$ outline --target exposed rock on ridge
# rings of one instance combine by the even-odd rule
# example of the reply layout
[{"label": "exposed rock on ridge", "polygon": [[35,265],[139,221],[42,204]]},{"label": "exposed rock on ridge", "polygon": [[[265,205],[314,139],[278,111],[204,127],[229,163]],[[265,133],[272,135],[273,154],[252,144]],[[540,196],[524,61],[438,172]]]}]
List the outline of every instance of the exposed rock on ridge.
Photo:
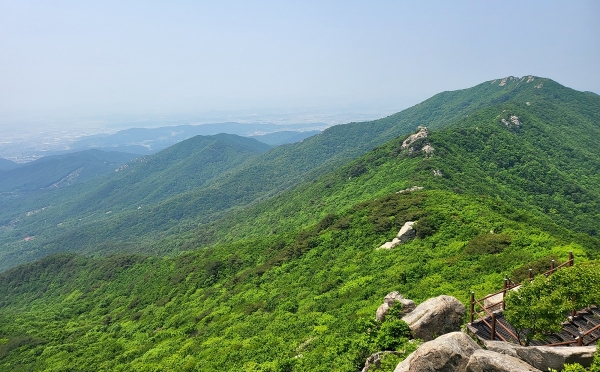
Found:
[{"label": "exposed rock on ridge", "polygon": [[414,337],[427,341],[434,339],[436,336],[450,332],[459,331],[463,321],[466,310],[465,306],[455,298],[447,295],[443,295],[429,299],[419,305],[411,312],[402,319],[409,325]]},{"label": "exposed rock on ridge", "polygon": [[589,367],[593,360],[593,356],[596,351],[596,346],[566,347],[530,346],[526,347],[505,342],[499,341],[486,341],[485,346],[488,350],[521,359],[540,370],[546,371],[550,368],[558,370],[562,369],[565,363],[578,363],[585,367]]},{"label": "exposed rock on ridge", "polygon": [[534,368],[534,367],[519,359],[508,355],[500,354],[492,351],[479,349],[474,352],[471,356],[466,367],[466,372],[538,372],[541,370]]},{"label": "exposed rock on ridge", "polygon": [[416,307],[414,301],[409,299],[404,298],[399,292],[395,291],[389,293],[385,296],[383,304],[379,306],[376,312],[376,320],[380,321],[384,321],[389,309],[398,304],[402,305],[402,314],[407,314],[413,311]]},{"label": "exposed rock on ridge", "polygon": [[386,242],[377,249],[391,249],[400,244],[407,241],[412,239],[416,236],[416,232],[413,227],[415,221],[407,221],[402,227],[395,238],[390,242]]},{"label": "exposed rock on ridge", "polygon": [[395,368],[393,372],[432,372],[441,371],[443,372],[466,371],[466,367],[472,354],[480,348],[469,336],[461,332],[454,332],[443,335],[432,341],[427,342],[422,345]]},{"label": "exposed rock on ridge", "polygon": [[407,137],[403,142],[403,143],[401,147],[403,149],[409,148],[410,145],[420,139],[429,137],[428,136],[428,131],[426,127],[423,127],[419,126],[419,130],[418,132]]}]

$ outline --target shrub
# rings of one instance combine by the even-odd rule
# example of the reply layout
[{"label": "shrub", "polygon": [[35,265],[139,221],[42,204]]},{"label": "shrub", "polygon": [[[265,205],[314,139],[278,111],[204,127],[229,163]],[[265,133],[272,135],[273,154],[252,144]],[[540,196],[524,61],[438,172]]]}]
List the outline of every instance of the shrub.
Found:
[{"label": "shrub", "polygon": [[468,243],[465,247],[465,252],[470,255],[483,254],[496,254],[500,253],[507,247],[511,244],[511,237],[505,234],[497,234],[489,233],[480,235],[468,242]]},{"label": "shrub", "polygon": [[525,281],[529,276],[529,269],[532,269],[533,276],[536,276],[545,272],[549,270],[552,259],[558,262],[558,256],[554,255],[551,255],[526,264],[516,269],[511,272],[511,278],[514,282],[519,283]]},{"label": "shrub", "polygon": [[400,319],[391,318],[386,320],[377,331],[377,335],[374,342],[379,350],[394,350],[404,343],[406,343],[411,336],[411,331],[407,323]]}]

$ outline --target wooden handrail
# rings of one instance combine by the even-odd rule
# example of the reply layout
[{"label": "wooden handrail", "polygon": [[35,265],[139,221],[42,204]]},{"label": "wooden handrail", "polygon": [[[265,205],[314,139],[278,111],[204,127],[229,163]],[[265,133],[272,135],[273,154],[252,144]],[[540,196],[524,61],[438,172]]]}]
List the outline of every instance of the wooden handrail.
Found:
[{"label": "wooden handrail", "polygon": [[[476,313],[483,323],[484,323],[491,329],[493,329],[492,325],[487,321],[486,317],[481,316],[481,314],[477,313]],[[501,334],[497,334],[497,335],[502,341],[507,342],[508,342]],[[498,323],[501,325],[502,327],[502,323]],[[494,334],[491,335],[494,336]]]},{"label": "wooden handrail", "polygon": [[558,346],[566,346],[570,345],[574,343],[577,343],[578,341],[577,339],[573,339],[575,340],[560,342],[561,343],[546,344],[542,346],[546,346],[551,347]]},{"label": "wooden handrail", "polygon": [[[600,329],[600,324],[599,324],[582,334],[581,337],[587,336],[593,332]],[[588,345],[592,343],[595,342],[599,339],[600,339],[600,336],[594,338],[589,342],[586,344]]]},{"label": "wooden handrail", "polygon": [[[506,290],[511,290],[522,285],[522,283],[515,283],[506,276],[503,289],[479,299],[477,301],[483,301],[489,298],[497,295],[502,293],[506,294]],[[552,260],[551,269],[543,273],[542,275],[548,276],[555,272],[559,269],[566,266],[573,266],[574,262],[574,256],[572,250],[569,254],[569,259],[563,263],[555,267],[554,264],[554,260]],[[502,300],[493,304],[487,306],[491,308],[498,305],[502,305],[503,310],[504,308],[504,295]],[[481,307],[485,309],[482,305]]]},{"label": "wooden handrail", "polygon": [[[498,324],[511,336],[516,340],[518,341],[519,339],[516,335],[501,322],[495,322]],[[492,317],[493,315],[490,311],[479,302],[479,300],[475,300],[475,304],[479,305],[484,312],[485,312],[487,316]],[[475,314],[491,329],[493,329],[492,325],[491,325],[487,322],[486,318],[481,315],[479,311],[476,311]],[[497,333],[497,336],[503,341],[507,342],[507,341],[501,334]]]},{"label": "wooden handrail", "polygon": [[[490,313],[489,309],[501,305],[502,310],[505,310],[505,303],[504,299],[507,291],[518,287],[522,285],[521,283],[515,283],[507,277],[505,277],[504,282],[503,289],[479,299],[474,299],[474,292],[471,292],[470,309],[470,320],[473,324],[475,314],[495,333],[494,327],[488,323],[484,316],[480,314],[482,309],[486,316],[493,318],[492,314]],[[549,276],[561,268],[567,266],[573,266],[574,262],[574,256],[572,250],[567,261],[555,267],[555,261],[552,260],[550,269],[541,275]],[[548,346],[567,345],[574,343],[582,344],[583,337],[596,330],[600,329],[600,325],[598,325],[576,339],[572,341],[548,345]],[[488,305],[487,307],[482,304],[482,302],[490,298],[503,293],[502,299],[499,301]],[[501,322],[498,322],[505,331],[516,340],[519,341],[519,338]],[[531,281],[533,278],[531,269],[529,269],[529,280]],[[502,335],[497,334],[499,338],[506,342]],[[481,310],[476,311],[475,305],[478,305]],[[597,341],[600,337],[596,337],[592,342]],[[493,334],[491,334],[492,339],[497,335]]]}]

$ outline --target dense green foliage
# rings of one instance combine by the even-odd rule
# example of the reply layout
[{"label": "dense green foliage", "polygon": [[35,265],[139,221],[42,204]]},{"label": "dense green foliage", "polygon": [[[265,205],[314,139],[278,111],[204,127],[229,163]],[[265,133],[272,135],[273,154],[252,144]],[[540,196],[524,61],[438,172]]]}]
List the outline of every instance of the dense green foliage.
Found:
[{"label": "dense green foliage", "polygon": [[[117,256],[58,254],[0,273],[0,370],[21,371],[111,370],[236,371],[354,371],[361,368],[369,354],[386,349],[397,351],[384,359],[383,370],[390,370],[418,344],[408,340],[406,324],[392,313],[384,323],[374,321],[375,311],[386,294],[394,290],[418,302],[440,294],[452,295],[465,303],[471,290],[481,295],[498,291],[505,276],[523,275],[530,266],[540,270],[552,258],[563,262],[572,250],[578,262],[596,262],[600,249],[598,236],[600,195],[598,133],[599,97],[570,90],[543,78],[543,89],[517,80],[503,87],[488,82],[469,90],[441,94],[404,112],[379,121],[335,127],[299,144],[283,146],[244,161],[189,191],[180,190],[172,198],[161,200],[161,195],[178,186],[171,182],[148,207],[92,222],[73,223],[63,234],[48,235],[38,251],[22,249],[30,255],[65,251],[98,252],[122,251]],[[376,248],[393,238],[406,221],[415,221],[416,238],[389,251]],[[407,136],[392,138],[418,124],[431,124],[429,135],[404,147]],[[182,165],[176,164],[156,172],[173,175]],[[379,140],[377,147],[351,161],[345,160],[359,155]],[[174,256],[152,255],[167,252],[182,252]],[[93,197],[101,204],[114,199]],[[519,125],[513,123],[511,116],[519,116]],[[156,179],[153,188],[164,185]],[[427,144],[434,152],[422,151]],[[127,235],[130,240],[114,243]],[[405,191],[414,185],[424,188]]]},{"label": "dense green foliage", "polygon": [[[184,141],[153,156],[138,158],[127,164],[117,167],[114,163],[106,164],[112,174],[89,183],[50,193],[39,191],[31,195],[31,199],[14,196],[0,198],[3,207],[0,213],[0,222],[4,218],[1,240],[6,242],[0,250],[0,269],[5,269],[19,262],[57,252],[82,250],[82,240],[86,240],[94,252],[101,251],[99,245],[106,245],[108,241],[122,239],[133,233],[138,237],[136,244],[142,239],[149,239],[164,219],[177,221],[177,210],[170,210],[157,220],[152,208],[163,199],[180,195],[191,189],[197,188],[251,158],[267,151],[270,147],[256,140],[232,135],[221,134],[213,136],[198,136]],[[99,218],[106,223],[90,234],[87,229],[92,228]],[[127,251],[128,243],[116,246],[116,251]],[[34,240],[25,243],[21,240],[27,236],[35,236]],[[50,166],[43,171],[57,177]],[[34,207],[28,200],[40,205],[38,210]],[[75,155],[69,153],[69,160]],[[73,165],[69,162],[63,166]],[[29,172],[32,176],[38,174]]]},{"label": "dense green foliage", "polygon": [[[383,198],[358,204],[345,214],[327,216],[311,227],[292,234],[251,238],[188,253],[175,258],[120,256],[98,259],[60,255],[17,268],[0,275],[0,286],[7,289],[0,297],[0,338],[6,339],[0,370],[60,370],[67,363],[83,370],[94,368],[113,370],[182,370],[276,370],[286,365],[293,370],[354,370],[364,363],[364,359],[380,347],[405,349],[407,344],[387,336],[403,330],[392,323],[372,334],[374,313],[386,293],[397,290],[418,302],[438,294],[451,294],[465,302],[471,289],[484,293],[496,290],[507,273],[524,262],[531,262],[550,255],[565,257],[572,249],[581,261],[587,256],[584,247],[558,236],[553,236],[537,228],[538,218],[524,211],[517,211],[518,222],[506,216],[509,206],[493,198],[462,196],[441,190],[406,194],[391,194]],[[435,220],[436,232],[390,251],[377,251],[376,246],[394,236],[406,216]],[[484,232],[493,229],[511,237],[511,244],[500,253],[475,255],[465,252],[465,246]]]},{"label": "dense green foliage", "polygon": [[513,292],[507,295],[505,316],[519,331],[519,336],[525,344],[532,339],[539,339],[550,333],[560,331],[561,325],[569,311],[576,310],[592,305],[600,303],[600,262],[594,261],[559,270],[549,276],[540,275],[530,282],[526,282],[517,292]]},{"label": "dense green foliage", "polygon": [[87,150],[79,152],[44,157],[29,163],[14,166],[6,170],[0,169],[0,193],[19,194],[45,189],[66,187],[76,183],[82,183],[112,172],[119,166],[133,159],[137,155],[117,152],[106,152],[98,150]]},{"label": "dense green foliage", "polygon": [[[88,253],[131,252],[174,253],[171,245],[159,243],[164,236],[172,237],[195,226],[221,220],[225,216],[235,216],[244,207],[273,197],[286,190],[296,189],[378,146],[385,149],[389,140],[414,130],[419,125],[435,128],[454,126],[449,139],[433,145],[436,150],[431,161],[411,164],[419,167],[413,182],[424,183],[429,172],[441,170],[444,180],[435,180],[433,187],[444,181],[456,191],[500,196],[504,199],[527,196],[522,205],[525,209],[533,202],[579,231],[596,234],[597,204],[599,178],[598,142],[599,96],[589,93],[576,92],[547,79],[508,79],[503,86],[497,81],[487,82],[465,90],[441,93],[404,111],[379,120],[335,126],[302,142],[278,147],[259,156],[246,156],[241,164],[236,156],[228,156],[216,167],[217,173],[201,172],[194,178],[195,173],[170,173],[166,168],[185,169],[184,165],[169,162],[163,155],[145,158],[155,167],[132,167],[129,175],[117,174],[114,179],[69,189],[50,195],[4,201],[0,210],[0,253],[5,254],[0,269],[57,252],[71,251]],[[513,113],[522,119],[521,130],[513,126],[499,133],[475,132],[480,123],[504,127],[501,119],[508,120]],[[373,165],[367,157],[346,170],[346,177],[356,178],[366,171],[373,175]],[[187,159],[195,161],[196,169],[210,169],[215,163],[203,159],[209,152],[188,153]],[[469,146],[478,151],[479,158],[463,164],[463,151]],[[556,179],[564,186],[555,193],[553,184]],[[393,180],[398,184],[409,181],[398,176]],[[28,236],[36,236],[26,244],[21,240]],[[485,187],[488,177],[494,183],[493,187]],[[377,164],[388,165],[380,155]],[[376,192],[381,196],[391,190]],[[201,150],[204,146],[198,143],[195,148]],[[353,205],[353,199],[343,205]],[[480,162],[487,165],[480,170]],[[182,143],[172,148],[182,148]],[[520,140],[513,144],[510,139]]]}]

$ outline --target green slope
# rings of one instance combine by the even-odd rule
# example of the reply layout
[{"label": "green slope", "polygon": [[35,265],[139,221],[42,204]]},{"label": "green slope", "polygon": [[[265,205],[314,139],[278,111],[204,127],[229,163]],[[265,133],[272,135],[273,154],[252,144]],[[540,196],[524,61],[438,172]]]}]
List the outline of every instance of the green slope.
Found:
[{"label": "green slope", "polygon": [[[556,96],[576,97],[567,104],[559,100],[550,101],[544,96],[518,104],[507,102],[472,112],[469,116],[457,120],[443,130],[430,130],[428,137],[411,145],[418,150],[427,143],[434,148],[433,153],[423,158],[422,151],[416,151],[411,155],[401,149],[405,137],[398,138],[378,148],[361,158],[313,183],[306,184],[291,192],[211,224],[202,225],[199,230],[181,237],[176,244],[184,249],[190,246],[218,241],[229,241],[251,234],[259,233],[262,226],[274,226],[261,233],[293,230],[297,225],[314,223],[328,213],[337,213],[350,207],[354,203],[417,185],[429,189],[441,188],[463,194],[488,195],[509,201],[517,207],[530,209],[534,212],[549,215],[557,223],[572,230],[596,236],[600,233],[600,163],[600,97],[574,91],[552,83]],[[510,120],[511,116],[519,117],[520,125],[515,125]],[[442,177],[434,176],[434,170],[441,171]]]},{"label": "green slope", "polygon": [[[598,96],[569,90],[546,79],[544,85],[514,101],[502,99],[493,105],[479,107],[438,130],[430,130],[427,136],[404,146],[407,135],[389,141],[346,165],[270,199],[183,234],[172,234],[153,247],[162,250],[185,249],[190,251],[175,258],[120,255],[100,258],[66,255],[52,256],[0,274],[0,346],[0,370],[160,370],[353,371],[359,369],[367,355],[380,349],[381,329],[371,319],[386,293],[396,290],[419,302],[433,295],[450,294],[465,302],[471,289],[482,295],[499,289],[505,274],[519,281],[530,266],[541,272],[551,259],[564,261],[571,250],[579,262],[600,257],[598,202],[600,195],[596,172],[600,159],[596,140],[598,132]],[[405,221],[416,221],[417,238],[392,250],[375,249],[393,238]],[[397,193],[414,185],[425,188],[420,191]],[[433,152],[422,151],[426,144],[434,148]],[[577,217],[590,223],[573,223]],[[549,92],[536,96],[545,87]]]},{"label": "green slope", "polygon": [[[97,242],[107,239],[116,232],[114,227],[89,232],[81,226],[98,218],[113,222],[120,218],[112,218],[120,212],[134,221],[141,208],[192,188],[198,187],[211,179],[261,153],[267,151],[270,147],[256,140],[233,135],[221,134],[213,136],[198,136],[184,141],[153,156],[141,157],[119,167],[112,165],[111,175],[86,183],[45,194],[36,193],[31,197],[7,197],[2,202],[3,208],[0,214],[4,227],[0,234],[3,243],[0,249],[0,270],[59,251],[81,249],[82,240]],[[148,225],[143,233],[151,234],[152,225]],[[22,241],[27,235],[35,238],[29,241]],[[56,245],[52,245],[52,239],[58,239]],[[66,231],[71,237],[63,238]],[[101,250],[94,247],[92,251]]]},{"label": "green slope", "polygon": [[[148,190],[149,199],[132,189],[101,185],[81,196],[82,191],[70,190],[68,198],[72,207],[57,206],[58,214],[48,210],[27,219],[28,223],[15,225],[21,237],[36,234],[39,238],[27,248],[37,253],[31,257],[39,257],[40,252],[77,251],[98,252],[98,244],[102,242],[102,251],[141,251],[163,253],[170,252],[153,244],[158,238],[190,228],[198,224],[217,220],[227,214],[237,214],[240,208],[271,198],[281,192],[318,177],[394,138],[412,131],[422,124],[433,129],[449,125],[482,108],[495,106],[503,102],[521,104],[528,102],[559,102],[563,105],[577,104],[584,98],[593,102],[598,96],[572,91],[548,79],[527,77],[507,79],[503,85],[500,80],[486,82],[469,89],[441,93],[413,107],[383,119],[362,123],[353,123],[332,127],[320,134],[299,143],[281,146],[212,177],[206,182],[180,184],[169,177],[153,180],[153,190]],[[43,199],[29,205],[29,210],[38,210],[50,204]],[[129,203],[129,208],[118,208],[124,203]],[[135,184],[124,179],[120,183]],[[53,227],[62,222],[60,230]],[[585,111],[579,115],[587,115]]]},{"label": "green slope", "polygon": [[[486,293],[497,289],[503,277],[532,262],[555,258],[563,261],[569,251],[574,251],[578,261],[586,259],[586,247],[557,234],[550,234],[538,228],[539,219],[493,198],[473,198],[442,191],[429,191],[410,194],[395,194],[355,206],[350,212],[322,220],[319,224],[296,233],[272,238],[253,238],[190,253],[174,259],[119,256],[99,259],[68,256],[54,256],[7,272],[0,276],[1,286],[6,289],[0,297],[0,338],[5,340],[0,349],[0,370],[55,370],[76,365],[76,370],[98,369],[115,370],[276,370],[286,365],[296,370],[356,370],[368,354],[377,350],[376,345],[365,330],[386,293],[396,289],[419,302],[432,295],[451,294],[465,301],[470,290]],[[408,218],[429,221],[429,228],[418,227],[420,238],[391,251],[374,250],[384,241],[392,239],[397,230],[393,225]],[[490,253],[467,250],[469,241],[489,241],[490,230],[509,238],[509,243]]]},{"label": "green slope", "polygon": [[85,182],[111,172],[119,166],[133,159],[137,155],[117,152],[108,152],[97,150],[86,150],[73,153],[45,157],[9,170],[0,170],[0,193],[22,193],[45,189],[65,187],[77,183]]}]

